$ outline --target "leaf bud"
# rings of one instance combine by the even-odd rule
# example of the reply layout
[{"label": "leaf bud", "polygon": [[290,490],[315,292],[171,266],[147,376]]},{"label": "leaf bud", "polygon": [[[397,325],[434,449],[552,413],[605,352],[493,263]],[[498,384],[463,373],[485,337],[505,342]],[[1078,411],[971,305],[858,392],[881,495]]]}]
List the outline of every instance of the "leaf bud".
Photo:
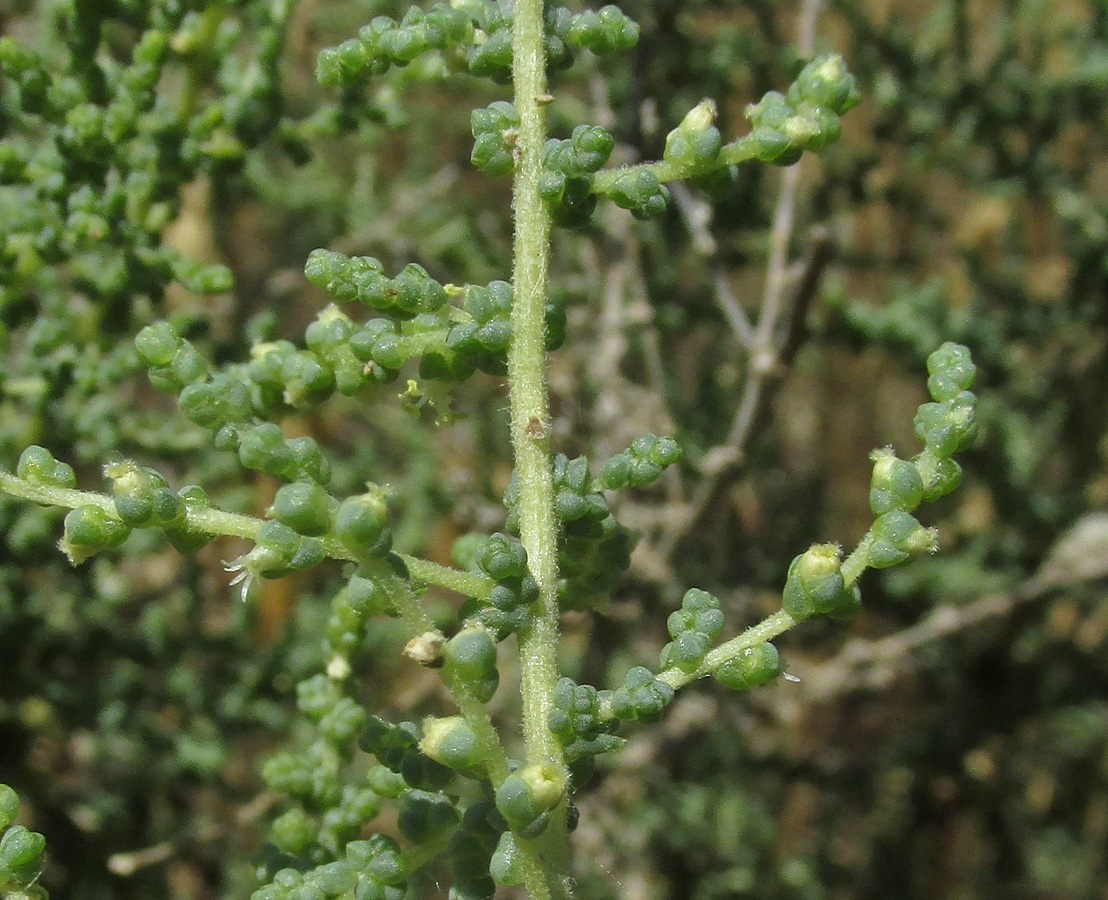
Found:
[{"label": "leaf bud", "polygon": [[910,514],[901,510],[893,510],[878,517],[871,529],[872,540],[868,556],[870,566],[874,568],[887,568],[905,561],[914,555],[936,552],[938,535],[934,528],[925,528]]},{"label": "leaf bud", "polygon": [[924,493],[924,484],[917,466],[911,462],[898,459],[891,447],[871,452],[871,458],[874,463],[869,496],[870,506],[874,515],[879,516],[896,508],[910,513],[921,503]]},{"label": "leaf bud", "polygon": [[558,768],[550,762],[525,766],[508,775],[497,790],[495,797],[497,808],[514,830],[530,837],[538,836],[544,830],[547,823],[546,815],[558,805],[565,795],[566,785]]},{"label": "leaf bud", "polygon": [[713,677],[721,683],[734,690],[745,690],[767,683],[781,674],[782,669],[777,649],[770,642],[764,642],[753,647],[746,648],[736,657],[727,661],[712,673]]},{"label": "leaf bud", "polygon": [[820,615],[843,615],[854,611],[860,603],[860,596],[856,588],[846,586],[841,571],[841,552],[839,547],[833,544],[817,544],[795,558],[790,565],[783,594],[783,609],[797,621]]},{"label": "leaf bud", "polygon": [[423,724],[424,734],[418,745],[420,750],[429,758],[452,770],[466,774],[479,774],[484,770],[485,756],[478,737],[462,716],[452,716],[443,718],[428,718]]}]

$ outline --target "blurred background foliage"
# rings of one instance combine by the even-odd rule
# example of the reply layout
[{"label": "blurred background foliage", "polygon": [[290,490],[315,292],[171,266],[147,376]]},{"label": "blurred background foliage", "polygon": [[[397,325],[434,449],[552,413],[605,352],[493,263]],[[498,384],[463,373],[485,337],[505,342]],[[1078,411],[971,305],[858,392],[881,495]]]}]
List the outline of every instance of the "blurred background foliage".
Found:
[{"label": "blurred background foliage", "polygon": [[[943,535],[940,555],[863,581],[864,610],[852,622],[808,625],[782,643],[788,670],[801,678],[737,698],[707,684],[681,693],[663,724],[643,731],[594,778],[580,804],[578,895],[629,900],[759,898],[1108,898],[1108,598],[1093,560],[1108,557],[1102,511],[1108,501],[1108,9],[1098,0],[827,0],[817,22],[814,50],[842,52],[865,94],[834,149],[799,166],[792,228],[774,228],[783,172],[752,165],[722,198],[680,188],[668,216],[645,224],[607,208],[587,230],[556,233],[552,288],[569,302],[570,338],[552,361],[555,446],[600,461],[644,431],[674,434],[687,450],[682,472],[621,502],[620,518],[642,534],[631,574],[604,615],[567,615],[564,669],[580,681],[609,683],[659,651],[666,616],[690,584],[719,593],[735,628],[775,609],[789,559],[812,540],[855,541],[868,524],[869,450],[888,443],[909,454],[925,356],[946,338],[969,345],[980,368],[981,438],[965,460],[966,484],[930,514]],[[84,57],[126,61],[157,10],[168,11],[171,52],[157,89],[174,122],[220,107],[224,129],[187,160],[160,156],[163,219],[108,241],[130,261],[148,244],[232,270],[234,290],[196,295],[162,265],[107,279],[108,250],[61,253],[76,189],[19,181],[9,158],[66,141],[65,127],[21,112],[8,70],[0,92],[0,211],[5,266],[0,295],[0,453],[9,468],[27,443],[42,443],[95,487],[103,459],[119,452],[162,469],[175,485],[202,482],[224,507],[261,513],[277,484],[241,471],[145,384],[129,342],[143,323],[170,315],[217,361],[244,357],[259,338],[299,339],[324,300],[301,276],[304,259],[316,246],[379,257],[390,272],[413,260],[443,281],[483,283],[510,272],[509,189],[470,168],[469,110],[503,95],[486,84],[421,61],[340,98],[315,86],[314,55],[378,14],[401,14],[403,3],[368,1],[101,3],[96,43],[80,42],[70,1],[0,2],[4,33],[40,51],[56,73],[79,72]],[[327,600],[342,580],[337,566],[264,584],[253,607],[238,603],[221,564],[242,551],[227,539],[188,559],[139,532],[121,550],[71,570],[55,548],[61,516],[0,498],[0,778],[20,790],[27,822],[50,840],[46,884],[62,898],[246,897],[273,803],[257,777],[259,760],[292,731],[292,686],[321,667]],[[725,137],[744,132],[743,107],[796,74],[799,3],[764,0],[627,0],[624,10],[643,25],[638,49],[612,62],[585,57],[555,78],[550,133],[564,137],[578,121],[604,123],[617,137],[616,162],[659,158],[666,133],[704,96],[716,99]],[[401,411],[392,388],[283,422],[286,434],[310,434],[331,450],[339,494],[370,478],[396,488],[399,546],[447,563],[456,536],[499,528],[510,465],[503,384],[481,376],[455,397],[453,425]],[[416,716],[446,708],[434,684],[401,660],[386,624],[360,673],[373,706]],[[762,372],[734,329],[738,308],[755,321],[776,290],[782,365]],[[786,290],[765,283],[776,234],[787,238]],[[511,690],[500,691],[495,713],[512,714]]]}]

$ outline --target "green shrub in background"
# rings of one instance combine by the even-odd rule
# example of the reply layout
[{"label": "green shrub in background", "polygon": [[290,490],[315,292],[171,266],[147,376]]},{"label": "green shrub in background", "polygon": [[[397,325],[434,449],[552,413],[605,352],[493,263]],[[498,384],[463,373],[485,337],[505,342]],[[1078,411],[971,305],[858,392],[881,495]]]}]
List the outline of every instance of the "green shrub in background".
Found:
[{"label": "green shrub in background", "polygon": [[[318,10],[309,3],[176,7],[34,10],[5,61],[13,147],[33,165],[5,197],[13,263],[4,305],[13,363],[5,372],[5,438],[12,462],[29,443],[46,445],[88,484],[106,459],[111,494],[69,493],[71,475],[42,449],[23,455],[11,491],[76,508],[65,517],[66,548],[74,558],[107,548],[76,571],[46,569],[63,513],[8,504],[19,565],[8,578],[5,724],[14,780],[24,792],[73,893],[102,882],[109,852],[112,892],[166,892],[155,865],[203,893],[205,861],[224,860],[228,889],[247,894],[260,876],[274,893],[357,890],[388,894],[436,854],[453,863],[455,892],[518,880],[529,848],[556,847],[568,822],[559,755],[581,787],[596,755],[618,747],[617,720],[657,717],[675,688],[713,664],[725,685],[748,686],[775,672],[768,637],[795,618],[853,607],[858,565],[893,561],[933,540],[910,516],[916,493],[936,493],[965,403],[942,387],[915,422],[926,449],[914,466],[878,453],[871,496],[876,524],[839,581],[837,549],[821,543],[793,563],[783,611],[742,640],[712,650],[731,602],[675,585],[781,585],[790,545],[867,530],[859,515],[834,517],[832,483],[875,444],[910,440],[896,426],[806,472],[794,495],[772,483],[771,450],[789,447],[787,430],[746,431],[743,459],[710,465],[744,381],[726,378],[740,364],[755,383],[767,360],[718,326],[738,322],[715,276],[737,277],[767,216],[757,167],[729,167],[752,156],[784,163],[836,136],[835,94],[802,75],[788,95],[765,94],[803,68],[767,6],[719,14],[706,4],[625,9],[642,25],[635,68],[609,71],[609,99],[591,100],[607,66],[590,53],[628,52],[635,26],[621,14],[547,13],[545,46],[559,100],[546,107],[557,142],[531,142],[537,214],[586,231],[556,236],[550,292],[531,312],[532,354],[572,336],[553,361],[555,400],[595,413],[595,433],[566,413],[515,416],[516,444],[553,440],[568,455],[546,463],[560,540],[535,571],[534,478],[507,478],[498,384],[518,343],[506,218],[490,217],[469,163],[500,177],[523,165],[528,105],[489,86],[470,122],[456,114],[459,71],[504,81],[512,63],[509,13],[502,7]],[[589,875],[593,859],[633,878],[694,865],[698,894],[832,891],[844,873],[888,871],[864,860],[865,835],[844,851],[804,837],[834,830],[796,824],[797,797],[776,787],[790,766],[756,741],[737,747],[731,730],[664,731],[656,741],[692,741],[686,770],[646,778],[645,806],[629,808],[617,766],[582,794],[580,895],[608,895]],[[515,667],[495,639],[536,633],[554,589],[564,609],[613,608],[588,644],[571,618],[561,671],[617,690],[543,676],[550,715],[523,718],[543,761],[496,775],[480,703],[510,723],[513,706],[496,684]],[[869,615],[892,626],[913,616],[894,597],[963,597],[1015,583],[1081,502],[1042,520],[1018,514],[996,535],[881,584]],[[941,294],[899,289],[911,312],[880,319],[835,289],[846,327],[922,361],[949,334],[990,353],[989,310],[951,321]],[[78,135],[58,95],[37,119],[10,113],[35,92],[35,70],[14,52],[32,45],[73,78],[72,95],[113,123],[142,65],[162,65],[152,109],[135,99],[137,128]],[[681,508],[674,443],[636,432],[674,430],[687,452],[683,478],[700,468],[716,486],[745,483],[778,529],[770,539],[740,491]],[[403,407],[444,420],[467,414],[441,441],[470,459],[468,485],[432,460],[425,426],[396,414],[388,383],[403,369]],[[1052,884],[1052,860],[1079,858],[1064,820],[1031,831],[1025,870]],[[829,210],[875,162],[845,145],[814,192],[814,211]],[[225,270],[184,263],[182,221],[220,241],[188,248],[203,258],[223,254],[236,273],[235,299],[198,304],[168,282],[218,294],[230,286]],[[317,72],[334,89],[318,101],[291,65],[314,27],[335,34]],[[426,686],[404,690],[416,661],[390,661],[415,632],[407,654],[461,686],[460,717]],[[873,777],[894,787],[930,771],[923,746],[900,750],[870,763]],[[260,734],[291,729],[291,747],[263,767],[272,791],[251,805]],[[283,267],[320,244],[347,252],[313,252],[306,274],[342,305],[324,310]],[[404,596],[404,575],[474,597],[460,608],[430,591],[425,620]],[[629,309],[624,256],[644,260],[637,289],[657,302],[654,323]],[[162,208],[139,226],[126,203],[144,171]],[[885,47],[878,21],[846,6],[838,12],[867,48]],[[195,565],[162,548],[160,532],[184,550],[222,533],[254,541],[203,549]],[[616,630],[631,588],[642,611],[670,632]],[[458,529],[506,533],[458,542],[452,571],[427,562]],[[177,394],[183,415],[167,416],[134,376],[144,363],[156,388]],[[814,352],[846,332],[832,318],[796,362],[802,380]],[[741,105],[761,96],[750,137],[725,147],[719,134],[742,134]],[[780,327],[761,348],[791,361],[796,341]],[[593,842],[622,807],[620,837],[598,854]],[[608,507],[619,504],[644,534],[638,550]],[[335,564],[301,575],[328,555],[361,563],[338,583]],[[598,195],[653,221],[632,231]],[[603,294],[604,329],[584,328],[586,304]],[[668,415],[642,401],[641,382],[663,388]],[[256,825],[278,813],[265,850],[251,845]],[[676,533],[646,516],[649,502],[687,528]],[[658,164],[604,169],[613,152]],[[888,814],[907,824],[904,787],[896,788]],[[234,577],[249,604],[228,607],[224,585]],[[709,209],[714,256],[693,225]],[[943,7],[937,5],[931,46],[943,52]],[[914,388],[892,385],[910,422]],[[441,140],[449,127],[472,129],[472,142]],[[760,780],[749,780],[747,753],[762,753]],[[573,446],[608,461],[592,472]],[[904,22],[893,49],[915,51]],[[283,702],[297,683],[297,725]],[[981,772],[995,756],[987,747],[971,758]],[[105,563],[125,537],[122,570]],[[68,759],[78,777],[49,779]],[[696,174],[701,195],[672,180]],[[804,398],[783,421],[812,414]],[[356,300],[385,315],[364,322]],[[401,623],[368,616],[408,609]],[[398,831],[380,813],[399,806]],[[507,522],[490,501],[505,493]],[[603,419],[613,398],[626,414]]]}]

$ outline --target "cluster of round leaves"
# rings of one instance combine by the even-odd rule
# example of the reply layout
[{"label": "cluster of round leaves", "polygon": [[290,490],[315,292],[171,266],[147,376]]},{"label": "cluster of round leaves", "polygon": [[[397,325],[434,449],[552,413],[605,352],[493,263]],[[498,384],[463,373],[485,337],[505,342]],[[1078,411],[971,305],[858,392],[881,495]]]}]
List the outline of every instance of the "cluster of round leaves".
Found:
[{"label": "cluster of round leaves", "polygon": [[[247,151],[273,135],[293,133],[293,122],[282,119],[278,71],[288,10],[282,3],[251,13],[249,40],[243,41],[244,23],[229,14],[221,28],[198,41],[199,16],[188,14],[188,3],[149,3],[125,11],[112,4],[70,4],[62,56],[50,59],[11,37],[0,38],[0,70],[10,86],[22,127],[12,129],[0,144],[0,183],[6,189],[0,203],[21,209],[18,217],[6,219],[5,253],[0,254],[0,292],[26,290],[26,274],[68,259],[81,289],[95,296],[115,297],[142,292],[157,298],[174,279],[194,293],[226,292],[232,287],[229,269],[188,261],[160,241],[161,232],[179,214],[181,186],[194,180],[199,171],[240,165]],[[193,68],[192,78],[219,75],[215,97],[192,108],[168,101],[156,91],[171,63]],[[121,46],[124,34],[135,34],[131,47]],[[249,65],[251,77],[242,77],[241,66]],[[126,29],[113,27],[118,19],[126,20]],[[111,35],[111,50],[100,46]],[[120,62],[121,49],[130,57]]]},{"label": "cluster of round leaves", "polygon": [[590,685],[578,685],[571,678],[563,677],[556,684],[553,697],[553,707],[548,717],[548,726],[562,744],[566,762],[569,766],[573,781],[578,786],[584,784],[592,774],[597,755],[619,749],[626,742],[614,734],[620,721],[610,714],[606,717],[601,713],[601,694],[610,699],[611,692],[601,692]]},{"label": "cluster of round leaves", "polygon": [[[912,513],[923,501],[933,501],[954,490],[961,481],[961,469],[950,456],[970,445],[976,433],[975,409],[976,397],[968,391],[977,373],[967,348],[947,342],[928,357],[928,388],[934,402],[922,404],[915,418],[915,430],[925,449],[910,461],[900,460],[891,448],[878,449],[871,455],[874,463],[869,498],[875,520],[866,539],[866,565],[876,569],[895,566],[918,554],[935,551],[938,536],[934,529],[924,528]],[[783,596],[783,609],[797,621],[819,615],[846,615],[858,608],[860,601],[857,585],[847,586],[843,577],[841,549],[832,543],[813,546],[791,561]]]},{"label": "cluster of round leaves", "polygon": [[541,156],[542,172],[538,186],[539,194],[550,208],[553,221],[560,226],[573,227],[587,223],[595,209],[597,198],[593,192],[592,175],[605,165],[614,147],[614,137],[601,126],[578,125],[568,140],[550,139],[544,145]]},{"label": "cluster of round leaves", "polygon": [[21,900],[45,900],[47,892],[37,883],[43,867],[44,836],[21,825],[13,824],[18,813],[19,801],[16,791],[6,784],[0,783],[0,896]]},{"label": "cluster of round leaves", "polygon": [[599,690],[589,685],[579,685],[568,677],[560,678],[555,687],[552,709],[548,718],[548,726],[562,744],[574,781],[579,785],[589,778],[594,768],[594,759],[599,754],[614,751],[625,743],[615,733],[621,721],[638,721],[646,723],[658,721],[674,696],[673,687],[658,679],[647,667],[637,666],[629,669],[620,688]]},{"label": "cluster of round leaves", "polygon": [[672,640],[661,650],[659,664],[662,671],[674,666],[687,673],[694,672],[701,665],[713,642],[722,630],[724,621],[718,598],[705,591],[696,588],[688,590],[682,599],[681,608],[669,615],[666,626]]},{"label": "cluster of round leaves", "polygon": [[250,378],[250,366],[229,369],[210,376],[208,364],[189,341],[180,336],[171,323],[162,321],[143,328],[136,337],[135,346],[140,359],[148,368],[151,383],[162,392],[177,393],[180,409],[194,422],[213,431],[215,448],[237,452],[241,465],[287,480],[306,478],[325,485],[330,479],[330,464],[311,437],[285,439],[278,425],[268,422],[256,423],[256,416],[271,413],[264,390],[266,382]]},{"label": "cluster of round leaves", "polygon": [[977,374],[967,347],[948,342],[927,357],[928,389],[933,401],[920,406],[915,417],[915,433],[924,445],[924,450],[910,461],[899,460],[890,448],[875,451],[870,493],[870,505],[876,519],[871,531],[872,541],[869,551],[869,565],[877,569],[896,565],[915,554],[934,551],[937,538],[933,530],[923,528],[911,514],[922,501],[931,502],[953,491],[961,481],[961,468],[952,456],[970,445],[976,435],[976,396],[968,390]]},{"label": "cluster of round leaves", "polygon": [[520,542],[498,532],[485,540],[477,552],[475,561],[478,568],[494,582],[487,604],[472,602],[463,607],[462,616],[483,626],[499,641],[508,635],[528,626],[532,619],[531,606],[539,595],[538,585],[528,569],[526,551]]},{"label": "cluster of round leaves", "polygon": [[[584,609],[602,606],[610,590],[629,566],[634,537],[611,514],[605,498],[591,478],[587,460],[583,456],[572,460],[559,453],[553,461],[554,510],[561,524],[558,547],[559,579],[557,588],[560,606],[566,609]],[[519,498],[518,483],[514,475],[503,497],[508,510],[506,529],[518,534]]]},{"label": "cluster of round leaves", "polygon": [[681,455],[680,447],[673,439],[646,433],[635,438],[630,447],[625,451],[607,459],[601,466],[598,477],[599,484],[606,490],[618,490],[628,487],[643,487],[654,483],[662,474],[665,469],[679,460]]},{"label": "cluster of round leaves", "polygon": [[[412,7],[400,21],[381,15],[359,30],[358,36],[321,52],[317,62],[317,77],[322,85],[351,87],[372,76],[383,74],[393,66],[404,67],[426,52],[437,51],[459,61],[469,73],[505,84],[511,79],[513,3],[509,0],[464,0],[450,4],[436,3],[428,10]],[[576,14],[561,6],[547,6],[544,15],[544,50],[549,69],[558,70],[569,67],[580,49],[588,49],[601,56],[635,47],[639,34],[638,26],[614,6]]]},{"label": "cluster of round leaves", "polygon": [[805,150],[819,150],[838,139],[841,132],[840,116],[859,102],[860,98],[854,79],[839,56],[824,56],[811,61],[801,72],[786,94],[771,91],[758,103],[747,107],[746,114],[754,129],[748,140],[754,145],[756,158],[762,161],[779,165],[789,165],[797,161]]},{"label": "cluster of round leaves", "polygon": [[345,844],[344,858],[316,866],[305,871],[290,867],[284,868],[274,874],[270,883],[254,891],[250,900],[323,900],[355,897],[359,900],[403,900],[407,893],[408,869],[398,843],[388,835],[376,834],[365,840],[352,840]]},{"label": "cluster of round leaves", "polygon": [[[487,286],[469,286],[462,290],[451,288],[451,294],[464,293],[462,308],[449,305],[447,290],[416,264],[409,264],[393,280],[386,277],[379,261],[369,257],[349,257],[332,251],[318,250],[312,252],[304,269],[309,280],[340,302],[358,301],[401,320],[373,319],[358,327],[337,310],[328,310],[320,317],[323,325],[308,334],[309,347],[338,374],[343,368],[349,372],[350,389],[343,392],[353,392],[370,377],[382,381],[393,380],[406,361],[419,357],[421,377],[459,382],[477,370],[500,375],[506,373],[506,350],[511,338],[510,312],[513,293],[508,283],[496,280]],[[547,349],[556,349],[565,339],[565,310],[551,301],[546,306]]]}]

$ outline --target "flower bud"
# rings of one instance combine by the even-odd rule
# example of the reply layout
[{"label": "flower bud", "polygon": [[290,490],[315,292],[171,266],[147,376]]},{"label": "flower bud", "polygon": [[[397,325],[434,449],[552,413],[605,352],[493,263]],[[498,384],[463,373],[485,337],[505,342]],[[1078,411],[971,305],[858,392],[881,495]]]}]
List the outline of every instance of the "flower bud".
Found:
[{"label": "flower bud", "polygon": [[72,467],[65,463],[57,461],[47,449],[33,444],[22,452],[18,461],[16,471],[17,476],[27,482],[34,485],[67,488],[74,488],[76,484],[76,477]]},{"label": "flower bud", "polygon": [[847,69],[841,55],[825,55],[815,59],[802,70],[794,85],[795,94],[801,99],[817,107],[825,108],[837,115],[841,115],[856,105],[861,98],[854,78]]},{"label": "flower bud", "polygon": [[911,513],[923,499],[924,485],[918,469],[913,463],[898,459],[891,448],[872,451],[871,458],[874,462],[869,498],[871,509],[876,517],[897,508]]},{"label": "flower bud", "polygon": [[15,820],[19,807],[19,800],[15,790],[6,784],[0,783],[0,830],[5,829]]},{"label": "flower bud", "polygon": [[163,477],[155,470],[139,466],[130,460],[117,460],[104,465],[104,474],[112,483],[113,498],[118,516],[126,524],[133,527],[163,526],[178,527],[183,523],[185,507],[181,499],[171,490]]},{"label": "flower bud", "polygon": [[464,629],[450,639],[445,648],[445,668],[448,674],[453,674],[463,681],[480,702],[489,702],[499,683],[496,648],[492,635],[484,627],[472,626]]},{"label": "flower bud", "polygon": [[838,546],[831,544],[814,545],[794,559],[790,565],[783,594],[783,609],[797,621],[820,615],[841,615],[852,612],[858,607],[860,600],[856,587],[846,587],[841,571],[841,552]]},{"label": "flower bud", "polygon": [[284,485],[276,492],[273,503],[267,511],[269,515],[303,535],[318,536],[326,533],[330,527],[334,501],[326,491],[316,483],[308,481],[299,481]]},{"label": "flower bud", "polygon": [[400,832],[405,839],[416,845],[430,843],[440,839],[448,830],[452,830],[457,824],[459,820],[458,810],[443,794],[414,790],[404,793],[401,802],[397,822]]},{"label": "flower bud", "polygon": [[665,212],[668,201],[668,190],[660,184],[656,176],[648,169],[635,169],[618,177],[608,192],[609,198],[619,206],[630,211],[635,218],[644,219],[660,216]]},{"label": "flower bud", "polygon": [[664,159],[678,164],[699,166],[711,164],[719,154],[721,147],[721,139],[720,134],[713,124],[716,116],[716,107],[714,101],[706,98],[688,113],[678,127],[668,134],[664,149]]},{"label": "flower bud", "polygon": [[514,837],[510,831],[506,831],[501,834],[500,839],[489,863],[489,873],[497,884],[507,886],[515,886],[523,884],[524,878],[520,856]]},{"label": "flower bud", "polygon": [[753,647],[746,648],[736,657],[726,662],[712,673],[714,678],[729,688],[736,690],[745,690],[767,683],[781,674],[782,669],[777,649],[770,642],[764,642]]},{"label": "flower bud", "polygon": [[100,506],[86,505],[71,510],[65,517],[63,537],[58,546],[74,566],[79,564],[102,550],[122,544],[130,534],[131,529],[118,519],[110,516]]},{"label": "flower bud", "polygon": [[914,420],[915,434],[926,446],[933,449],[938,456],[947,458],[969,446],[975,438],[977,431],[975,415],[976,397],[971,392],[962,390],[950,399],[941,402],[927,403],[920,406]]},{"label": "flower bud", "polygon": [[550,763],[527,765],[510,774],[496,791],[496,807],[514,830],[530,838],[536,836],[544,830],[548,819],[547,814],[559,804],[565,795],[566,786],[557,767]]},{"label": "flower bud", "polygon": [[962,470],[958,463],[952,459],[941,457],[931,446],[926,448],[912,460],[920,474],[924,488],[923,500],[932,502],[950,493],[958,487],[962,479]]},{"label": "flower bud", "polygon": [[893,510],[882,515],[876,520],[871,530],[872,540],[869,551],[869,565],[874,568],[884,568],[894,566],[920,553],[933,553],[937,548],[937,531],[932,528],[925,528],[910,514],[901,510]]},{"label": "flower bud", "polygon": [[31,831],[20,825],[14,825],[7,830],[0,839],[0,871],[6,870],[14,874],[21,881],[30,880],[41,865],[41,859],[45,846],[45,838],[41,833]]},{"label": "flower bud", "polygon": [[431,759],[455,771],[465,774],[479,774],[484,770],[485,756],[478,737],[462,716],[453,716],[444,718],[430,718],[424,721],[423,728],[424,734],[418,745],[420,750]]},{"label": "flower bud", "polygon": [[301,854],[317,841],[320,827],[300,807],[293,807],[275,819],[270,828],[270,840],[281,852],[295,856]]},{"label": "flower bud", "polygon": [[334,532],[339,541],[349,549],[357,553],[376,553],[378,542],[382,537],[387,519],[386,491],[376,486],[370,486],[366,494],[348,498],[341,503],[335,517]]},{"label": "flower bud", "polygon": [[946,342],[928,357],[927,366],[929,374],[928,389],[933,399],[938,402],[952,400],[961,392],[969,389],[976,377],[976,367],[973,363],[968,348],[951,342]]}]

